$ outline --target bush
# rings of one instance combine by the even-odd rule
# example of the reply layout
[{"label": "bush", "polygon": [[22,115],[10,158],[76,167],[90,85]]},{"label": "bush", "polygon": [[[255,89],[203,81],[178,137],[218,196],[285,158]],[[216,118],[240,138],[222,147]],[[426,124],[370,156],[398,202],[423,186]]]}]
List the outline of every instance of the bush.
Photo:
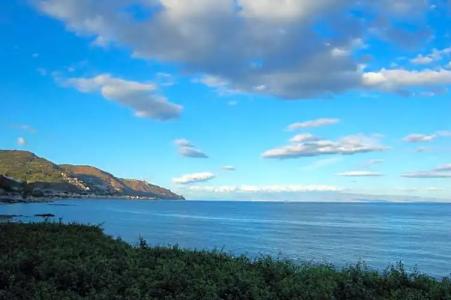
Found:
[{"label": "bush", "polygon": [[149,247],[142,239],[136,247],[104,235],[100,227],[72,224],[68,225],[46,222],[33,224],[8,223],[0,225],[0,299],[451,299],[451,281],[447,278],[440,281],[419,273],[408,274],[401,265],[393,266],[381,273],[370,270],[362,263],[339,270],[330,265],[296,264],[288,261],[264,257],[253,260],[243,256],[235,257],[219,251],[196,251],[163,247]]}]

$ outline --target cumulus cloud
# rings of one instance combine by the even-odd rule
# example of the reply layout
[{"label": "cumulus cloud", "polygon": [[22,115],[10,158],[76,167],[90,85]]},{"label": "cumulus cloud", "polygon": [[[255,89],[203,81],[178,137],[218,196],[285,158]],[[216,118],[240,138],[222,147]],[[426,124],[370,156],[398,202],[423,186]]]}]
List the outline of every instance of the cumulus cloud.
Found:
[{"label": "cumulus cloud", "polygon": [[181,138],[183,139],[176,139],[174,142],[177,147],[178,153],[183,156],[187,157],[196,158],[208,158],[208,155],[203,152],[194,146],[189,140],[185,139]]},{"label": "cumulus cloud", "polygon": [[369,171],[346,171],[348,172],[343,172],[338,174],[339,176],[350,177],[378,177],[383,176],[381,173]]},{"label": "cumulus cloud", "polygon": [[375,136],[357,135],[349,135],[341,138],[335,141],[318,138],[314,140],[312,138],[298,142],[292,139],[291,143],[285,146],[274,148],[266,151],[261,155],[265,158],[275,158],[282,159],[304,157],[335,154],[346,155],[350,155],[360,153],[375,152],[387,149],[379,143],[379,138]]},{"label": "cumulus cloud", "polygon": [[179,184],[188,184],[200,182],[204,182],[212,179],[216,176],[213,173],[209,172],[202,172],[198,173],[186,174],[172,179],[174,183]]},{"label": "cumulus cloud", "polygon": [[[337,93],[361,87],[363,74],[365,79],[363,87],[390,87],[390,78],[383,84],[374,85],[374,73],[362,74],[361,60],[358,55],[353,55],[355,50],[363,47],[363,38],[377,31],[376,36],[387,38],[396,42],[404,40],[418,41],[418,32],[411,32],[396,24],[426,11],[423,1],[376,1],[322,0],[318,1],[300,0],[287,1],[267,0],[186,0],[182,1],[168,0],[35,0],[36,6],[40,11],[65,23],[68,29],[78,34],[93,37],[95,45],[117,44],[130,48],[134,56],[178,64],[185,73],[203,76],[205,84],[225,89],[277,96],[292,99],[307,98]],[[129,8],[131,5],[148,16],[137,18]],[[324,30],[316,30],[319,23]]]},{"label": "cumulus cloud", "polygon": [[423,171],[411,172],[403,174],[402,177],[413,178],[451,178],[451,164],[443,164],[445,165],[439,166],[431,170]]},{"label": "cumulus cloud", "polygon": [[165,120],[178,118],[182,110],[181,106],[170,102],[163,96],[158,93],[156,84],[150,83],[144,83],[126,80],[114,77],[108,74],[101,74],[93,77],[83,78],[71,78],[63,80],[64,85],[73,87],[77,89],[81,92],[88,93],[99,92],[102,96],[108,100],[115,101],[132,109],[137,117],[145,117],[160,120]]},{"label": "cumulus cloud", "polygon": [[401,92],[415,87],[432,87],[443,86],[451,84],[451,71],[444,69],[433,70],[429,69],[423,70],[389,69],[382,69],[376,72],[367,72],[362,75],[362,82],[364,86],[381,90]]},{"label": "cumulus cloud", "polygon": [[290,130],[302,129],[315,127],[319,127],[337,124],[338,122],[339,124],[340,120],[335,118],[321,118],[319,119],[312,120],[306,121],[293,123],[288,126],[287,129]]},{"label": "cumulus cloud", "polygon": [[26,145],[27,144],[27,140],[23,137],[18,137],[16,141],[17,145],[22,146]]},{"label": "cumulus cloud", "polygon": [[416,133],[408,135],[402,139],[406,142],[413,143],[426,142],[430,142],[438,138],[443,137],[451,137],[451,132],[449,131],[438,131],[432,134],[422,134]]}]

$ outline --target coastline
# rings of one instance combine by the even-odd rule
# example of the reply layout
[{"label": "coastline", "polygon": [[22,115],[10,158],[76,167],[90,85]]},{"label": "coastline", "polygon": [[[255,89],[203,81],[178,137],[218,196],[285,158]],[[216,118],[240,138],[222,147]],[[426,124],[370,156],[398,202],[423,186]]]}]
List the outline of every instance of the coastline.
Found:
[{"label": "coastline", "polygon": [[116,195],[88,195],[70,194],[66,195],[52,195],[41,197],[34,197],[32,196],[24,197],[20,195],[0,195],[0,204],[31,203],[41,203],[52,202],[60,200],[73,199],[112,199],[135,200],[144,200],[155,201],[159,200],[172,201],[180,201],[186,199],[167,199],[151,197],[136,196]]}]

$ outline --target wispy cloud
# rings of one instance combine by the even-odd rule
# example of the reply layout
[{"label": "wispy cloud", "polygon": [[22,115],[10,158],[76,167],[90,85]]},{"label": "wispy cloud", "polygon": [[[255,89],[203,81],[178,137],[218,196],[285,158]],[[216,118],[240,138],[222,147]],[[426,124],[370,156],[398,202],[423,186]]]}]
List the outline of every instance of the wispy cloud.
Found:
[{"label": "wispy cloud", "polygon": [[428,64],[439,61],[448,56],[451,55],[451,47],[450,47],[439,50],[438,49],[434,49],[429,53],[425,55],[420,54],[418,55],[414,58],[409,61],[414,64],[419,64],[421,65]]},{"label": "wispy cloud", "polygon": [[446,165],[439,166],[433,169],[425,171],[419,171],[406,173],[402,175],[402,177],[413,178],[451,178],[451,164],[444,164]]},{"label": "wispy cloud", "polygon": [[320,140],[319,138],[309,133],[305,133],[303,134],[298,134],[291,138],[290,141],[290,142],[295,143],[300,143],[316,141]]},{"label": "wispy cloud", "polygon": [[381,164],[385,161],[382,159],[369,159],[371,160],[367,160],[365,164],[368,166],[379,165],[377,164]]},{"label": "wispy cloud", "polygon": [[282,159],[303,157],[335,154],[346,155],[371,152],[383,151],[387,148],[380,144],[379,138],[375,136],[357,135],[349,135],[351,136],[346,136],[335,141],[323,139],[317,139],[313,140],[310,138],[306,141],[296,142],[296,140],[285,146],[274,148],[266,151],[261,155],[265,158],[275,158]]},{"label": "wispy cloud", "polygon": [[327,126],[336,124],[340,122],[340,119],[334,118],[319,118],[321,119],[309,120],[310,121],[297,122],[290,124],[286,129],[291,131],[293,130],[309,128]]},{"label": "wispy cloud", "polygon": [[161,86],[172,86],[176,84],[176,81],[175,77],[171,74],[163,72],[159,72],[156,74],[155,81]]},{"label": "wispy cloud", "polygon": [[133,109],[137,117],[145,117],[160,120],[165,120],[178,118],[182,110],[181,106],[170,102],[163,96],[158,93],[157,86],[153,83],[144,83],[126,80],[114,77],[108,74],[102,74],[94,77],[82,78],[84,77],[66,79],[61,81],[64,85],[73,87],[84,93],[100,92],[103,97],[109,100],[116,101],[121,104]]},{"label": "wispy cloud", "polygon": [[451,173],[444,173],[429,171],[419,171],[417,172],[412,172],[403,174],[402,177],[411,178],[451,178]]},{"label": "wispy cloud", "polygon": [[381,173],[369,171],[347,171],[338,174],[339,176],[350,177],[379,177],[383,176]]},{"label": "wispy cloud", "polygon": [[180,139],[176,139],[174,142],[177,147],[178,153],[183,156],[187,157],[196,158],[208,158],[208,155],[203,152],[194,146],[189,140],[182,138]]},{"label": "wispy cloud", "polygon": [[451,131],[437,131],[437,132],[430,134],[422,134],[418,133],[410,134],[402,139],[406,142],[413,143],[426,142],[430,142],[438,138],[443,137],[451,137]]},{"label": "wispy cloud", "polygon": [[431,135],[423,134],[411,134],[403,138],[404,141],[412,143],[423,142],[429,142],[435,139],[437,137],[433,134]]},{"label": "wispy cloud", "polygon": [[174,183],[179,184],[188,184],[200,182],[204,182],[212,179],[216,176],[213,173],[209,172],[202,172],[198,173],[186,174],[172,179]]},{"label": "wispy cloud", "polygon": [[38,131],[35,128],[30,125],[26,124],[13,124],[15,125],[11,125],[11,127],[24,131],[31,133],[35,133]]},{"label": "wispy cloud", "polygon": [[434,169],[435,171],[440,172],[451,172],[451,164],[446,164],[441,166],[440,166]]},{"label": "wispy cloud", "polygon": [[302,170],[307,171],[314,171],[327,167],[337,164],[343,160],[341,157],[330,157],[326,158],[320,159],[314,161],[307,165],[301,168]]},{"label": "wispy cloud", "polygon": [[189,186],[188,189],[193,191],[197,191],[217,193],[287,193],[310,192],[337,192],[342,190],[338,187],[326,185],[303,185],[299,184],[287,185],[273,184],[275,185],[232,185],[210,186]]},{"label": "wispy cloud", "polygon": [[235,171],[236,169],[235,167],[230,165],[225,165],[227,166],[223,166],[222,169],[228,171]]}]

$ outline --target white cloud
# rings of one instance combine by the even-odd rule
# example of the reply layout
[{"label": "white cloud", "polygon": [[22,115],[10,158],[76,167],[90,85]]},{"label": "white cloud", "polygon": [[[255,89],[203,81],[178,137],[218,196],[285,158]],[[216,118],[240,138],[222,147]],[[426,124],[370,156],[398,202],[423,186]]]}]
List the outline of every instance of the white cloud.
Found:
[{"label": "white cloud", "polygon": [[265,158],[276,158],[281,159],[303,157],[325,155],[335,154],[348,155],[362,153],[382,151],[386,149],[384,146],[380,145],[378,137],[362,135],[349,135],[351,136],[346,136],[335,141],[330,140],[320,139],[297,143],[296,142],[280,147],[265,151],[262,155]]},{"label": "white cloud", "polygon": [[321,118],[319,119],[311,120],[302,122],[298,122],[291,124],[287,127],[288,130],[292,130],[308,128],[325,126],[332,125],[336,124],[340,122],[340,120],[335,118]]},{"label": "white cloud", "polygon": [[404,141],[412,143],[423,142],[429,142],[435,139],[436,137],[436,135],[432,134],[433,135],[421,134],[411,134],[403,138]]},{"label": "white cloud", "polygon": [[350,177],[377,177],[384,176],[380,173],[369,171],[346,171],[348,172],[343,172],[338,174],[339,176]]},{"label": "white cloud", "polygon": [[[291,99],[307,98],[338,93],[362,86],[361,60],[351,54],[355,49],[364,47],[363,38],[375,32],[397,32],[396,37],[390,40],[397,42],[407,35],[414,41],[419,40],[417,35],[395,25],[398,19],[404,20],[426,12],[423,1],[396,1],[298,0],[283,1],[271,0],[135,0],[100,1],[96,0],[35,0],[36,6],[40,11],[65,23],[68,30],[94,38],[94,45],[118,44],[131,49],[133,56],[178,64],[185,73],[206,76],[203,81],[208,85],[240,91],[273,95]],[[138,20],[127,8],[132,5],[146,12],[150,12],[148,18]],[[327,37],[314,30],[319,19],[324,27],[332,31]],[[361,14],[350,14],[355,9],[375,18],[362,18]],[[391,22],[374,22],[388,17],[392,18]]]},{"label": "white cloud", "polygon": [[451,178],[451,173],[444,173],[432,171],[420,171],[418,172],[412,172],[403,174],[402,177],[413,178]]},{"label": "white cloud", "polygon": [[189,184],[194,183],[207,181],[212,179],[216,176],[213,173],[209,172],[202,172],[198,173],[186,174],[172,179],[174,183],[179,184]]},{"label": "white cloud", "polygon": [[228,86],[228,82],[225,80],[217,76],[211,75],[203,75],[205,76],[201,77],[199,81],[204,84],[210,87],[219,88],[225,88]]},{"label": "white cloud", "polygon": [[416,133],[408,135],[402,139],[406,142],[412,143],[425,142],[430,142],[438,138],[443,137],[451,137],[451,132],[449,131],[437,131],[437,132],[430,134],[422,134]]},{"label": "white cloud", "polygon": [[362,84],[367,87],[390,91],[401,91],[415,87],[430,87],[447,85],[451,84],[451,71],[443,69],[433,70],[422,70],[390,69],[382,69],[376,72],[367,72],[362,75]]},{"label": "white cloud", "polygon": [[427,56],[424,56],[420,54],[421,55],[419,55],[413,59],[411,59],[411,62],[414,64],[428,64],[434,61],[431,57]]},{"label": "white cloud", "polygon": [[402,187],[396,189],[405,192],[410,192],[408,193],[415,192],[423,193],[425,192],[429,193],[430,192],[437,192],[444,191],[444,189],[442,188],[437,187],[415,188],[408,188]]},{"label": "white cloud", "polygon": [[22,146],[26,145],[27,144],[27,140],[23,137],[18,137],[16,141],[17,145]]},{"label": "white cloud", "polygon": [[136,116],[141,117],[145,117],[160,120],[166,120],[174,118],[178,118],[182,110],[181,106],[170,102],[163,96],[158,94],[156,85],[152,83],[143,83],[134,81],[130,81],[114,77],[108,74],[102,74],[94,77],[84,78],[71,78],[63,80],[63,84],[73,87],[84,93],[100,92],[103,97],[109,100],[115,101],[134,110]]},{"label": "white cloud", "polygon": [[208,155],[203,152],[194,146],[189,140],[185,139],[181,138],[183,139],[177,139],[173,142],[176,144],[177,148],[179,154],[186,157],[199,158],[208,158]]},{"label": "white cloud", "polygon": [[231,171],[235,171],[236,169],[235,167],[230,165],[227,165],[222,167],[224,169],[222,170]]},{"label": "white cloud", "polygon": [[412,178],[451,178],[451,164],[445,164],[441,166],[439,166],[431,170],[423,171],[412,172],[406,173],[402,175],[403,177]]},{"label": "white cloud", "polygon": [[188,189],[193,191],[197,191],[219,193],[288,193],[311,192],[337,192],[342,190],[338,187],[326,185],[300,185],[302,184],[284,185],[276,184],[274,185],[234,185],[212,186],[189,186]]},{"label": "white cloud", "polygon": [[441,50],[435,49],[432,50],[430,54],[424,55],[420,54],[414,58],[410,60],[413,64],[428,64],[442,60],[445,57],[449,56],[451,53],[451,47],[449,47]]},{"label": "white cloud", "polygon": [[290,142],[295,143],[302,143],[307,142],[318,141],[319,139],[320,138],[316,137],[309,133],[304,133],[306,134],[298,134],[291,138],[290,141]]},{"label": "white cloud", "polygon": [[[118,0],[110,1],[88,0],[35,0],[36,6],[42,12],[63,22],[70,31],[95,38],[93,44],[103,47],[110,44],[124,46],[132,50],[133,56],[177,64],[184,73],[203,77],[201,81],[215,88],[270,95],[292,99],[308,98],[339,93],[357,88],[376,88],[386,90],[394,90],[419,85],[441,85],[450,83],[445,70],[410,71],[399,69],[362,73],[362,59],[353,52],[365,47],[364,37],[377,38],[393,43],[406,45],[425,43],[430,34],[425,30],[406,30],[395,21],[416,20],[419,28],[428,9],[423,0],[372,1],[326,0],[292,0],[288,1],[266,0]],[[147,19],[137,18],[127,9],[130,5],[149,13]],[[314,30],[321,19],[321,26],[332,31],[326,37]],[[373,17],[367,19],[360,14],[353,15],[350,11],[359,11]],[[436,57],[437,53],[449,50],[434,50],[429,56]]]},{"label": "white cloud", "polygon": [[451,172],[451,164],[446,164],[441,166],[440,166],[434,169],[435,171],[440,172]]},{"label": "white cloud", "polygon": [[239,3],[242,9],[241,14],[248,18],[263,21],[283,22],[283,23],[296,21],[298,19],[307,18],[320,12],[325,9],[325,6],[334,6],[338,1],[327,0],[313,1],[305,1],[301,0],[287,1],[282,2],[270,0],[241,0]]}]

